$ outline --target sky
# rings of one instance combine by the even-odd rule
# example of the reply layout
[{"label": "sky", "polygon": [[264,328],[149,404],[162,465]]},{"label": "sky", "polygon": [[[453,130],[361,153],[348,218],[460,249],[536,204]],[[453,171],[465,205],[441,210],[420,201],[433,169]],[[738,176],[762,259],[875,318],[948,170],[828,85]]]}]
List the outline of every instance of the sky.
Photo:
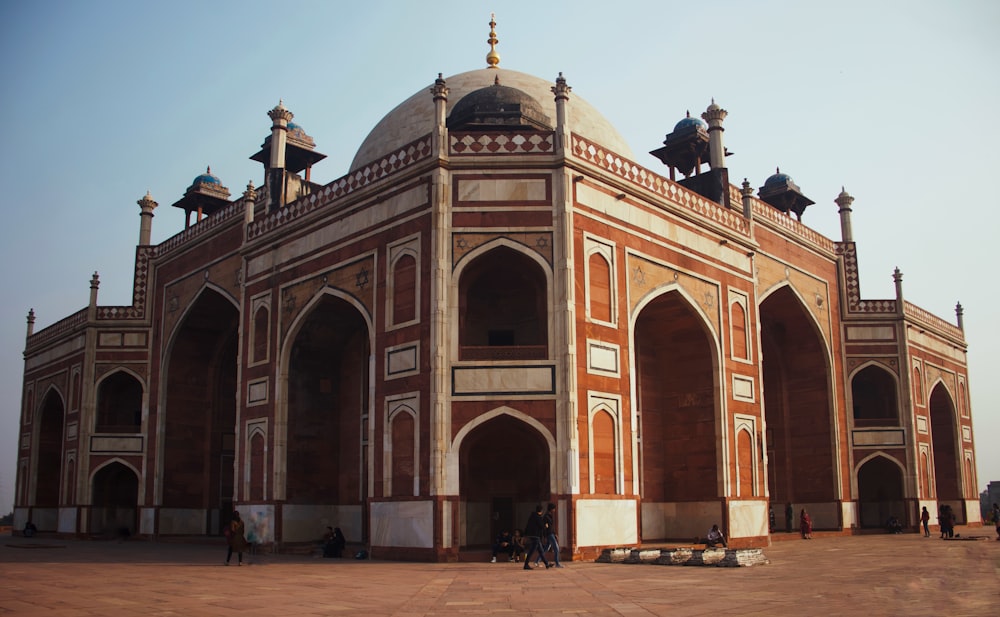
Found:
[{"label": "sky", "polygon": [[133,260],[139,230],[138,201],[148,190],[159,203],[153,223],[154,244],[183,230],[183,212],[170,206],[208,165],[236,197],[250,180],[261,185],[263,167],[247,158],[258,150],[271,125],[266,113],[281,99],[328,157],[313,169],[312,180],[327,183],[345,174],[357,148],[382,115],[436,78],[484,67],[491,11],[496,13],[500,66],[554,80],[561,70],[574,92],[600,110],[628,141],[641,165],[668,174],[650,154],[687,110],[699,115],[713,99],[730,112],[725,122],[730,178],[758,187],[780,166],[814,202],[802,222],[836,241],[841,236],[835,199],[843,186],[853,197],[853,232],[858,245],[862,297],[872,299],[894,298],[893,268],[902,269],[904,298],[953,323],[958,301],[964,308],[979,488],[1000,477],[1000,379],[1000,329],[993,323],[1000,289],[990,281],[988,248],[1000,239],[1000,193],[988,185],[1000,164],[1000,124],[990,117],[1000,106],[1000,4],[994,0],[884,1],[735,0],[706,2],[461,0],[420,2],[234,1],[169,1],[0,1],[0,100],[8,144],[0,150],[0,259],[6,291],[0,306],[0,514],[12,510],[27,314],[33,307],[37,331],[86,306],[92,273],[101,275],[99,305],[131,303]]}]

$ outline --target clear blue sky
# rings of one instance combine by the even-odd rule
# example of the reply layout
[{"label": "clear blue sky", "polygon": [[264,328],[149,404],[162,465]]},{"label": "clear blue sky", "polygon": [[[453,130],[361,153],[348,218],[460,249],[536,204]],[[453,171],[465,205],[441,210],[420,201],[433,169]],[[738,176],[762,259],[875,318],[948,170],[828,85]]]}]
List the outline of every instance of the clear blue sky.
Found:
[{"label": "clear blue sky", "polygon": [[[0,512],[10,511],[13,501],[26,313],[34,307],[40,329],[87,305],[90,274],[101,273],[100,304],[129,304],[139,221],[137,201],[148,189],[160,204],[152,229],[155,243],[183,229],[182,212],[169,207],[208,164],[236,196],[251,178],[259,186],[263,168],[249,159],[270,129],[266,112],[281,98],[329,158],[314,168],[313,179],[324,183],[342,176],[367,132],[388,110],[436,78],[485,66],[489,13],[496,11],[501,66],[552,79],[562,70],[573,90],[603,112],[638,154],[657,148],[686,109],[699,114],[713,97],[730,112],[725,124],[731,177],[759,187],[778,165],[814,200],[803,221],[833,239],[841,237],[834,199],[843,185],[855,197],[853,223],[860,256],[862,296],[891,299],[893,267],[902,268],[905,298],[952,322],[959,299],[965,307],[980,490],[989,480],[1000,480],[1000,379],[1000,329],[996,325],[998,290],[988,273],[989,247],[1000,240],[1000,202],[994,183],[1000,161],[1000,123],[992,117],[1000,107],[1000,3],[990,0],[844,2],[772,1],[663,2],[452,1],[416,2],[107,1],[67,2],[0,2],[0,102],[7,141],[0,154],[3,222],[0,238],[5,293],[0,308]],[[654,157],[637,154],[640,164],[662,170]]]}]

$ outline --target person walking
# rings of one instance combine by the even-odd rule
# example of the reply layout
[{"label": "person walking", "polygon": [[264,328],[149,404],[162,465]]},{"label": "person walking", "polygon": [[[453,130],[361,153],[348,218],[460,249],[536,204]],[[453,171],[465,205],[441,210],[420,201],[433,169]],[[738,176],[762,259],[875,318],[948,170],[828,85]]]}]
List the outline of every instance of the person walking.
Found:
[{"label": "person walking", "polygon": [[245,525],[238,511],[233,511],[232,518],[230,522],[224,530],[224,534],[227,539],[228,545],[227,557],[224,565],[229,565],[233,552],[237,552],[238,556],[238,565],[242,566],[243,553],[247,547],[247,542],[245,536]]},{"label": "person walking", "polygon": [[545,568],[549,568],[553,565],[548,562],[542,549],[541,537],[545,532],[545,524],[542,507],[539,503],[533,512],[528,518],[524,532],[527,550],[523,569],[528,570],[532,569],[530,564],[533,555],[536,551],[545,564]]},{"label": "person walking", "polygon": [[[543,518],[545,529],[542,536],[543,542],[542,554],[546,553],[551,549],[553,552],[553,557],[554,567],[561,568],[563,567],[560,562],[560,550],[554,524],[554,518],[556,507],[551,501],[547,506],[546,512]],[[539,558],[536,557],[535,566],[538,566]]]},{"label": "person walking", "polygon": [[925,537],[930,537],[929,527],[929,523],[930,515],[925,505],[922,509],[921,516],[920,520],[923,528]]}]

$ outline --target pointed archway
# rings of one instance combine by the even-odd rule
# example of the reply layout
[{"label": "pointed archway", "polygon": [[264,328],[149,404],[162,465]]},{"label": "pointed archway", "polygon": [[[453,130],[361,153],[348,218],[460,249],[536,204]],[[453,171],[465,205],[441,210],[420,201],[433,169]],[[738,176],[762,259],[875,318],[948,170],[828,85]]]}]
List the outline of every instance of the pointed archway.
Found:
[{"label": "pointed archway", "polygon": [[35,524],[40,531],[55,531],[57,527],[57,513],[60,502],[60,491],[62,472],[65,408],[62,396],[53,388],[46,393],[39,411],[37,428],[38,432],[34,488],[33,512],[32,517]]},{"label": "pointed archway", "polygon": [[957,443],[955,407],[951,396],[943,383],[938,382],[931,392],[929,399],[929,409],[936,497],[939,507],[946,504],[951,506],[960,523],[964,523],[964,508],[960,477],[961,466]]},{"label": "pointed archway", "polygon": [[460,528],[462,547],[488,546],[497,533],[503,530],[521,529],[529,514],[537,504],[543,504],[550,499],[550,448],[546,439],[536,428],[509,414],[499,414],[473,428],[462,440],[459,453],[459,493],[461,497],[460,511],[464,524]]},{"label": "pointed archway", "polygon": [[138,477],[134,470],[119,461],[114,461],[100,468],[93,476],[90,527],[90,532],[106,535],[134,535],[137,529],[137,517],[139,482]]},{"label": "pointed archway", "polygon": [[903,523],[907,520],[907,508],[904,499],[903,474],[899,465],[884,455],[874,455],[862,464],[857,471],[858,493],[860,527],[865,528],[884,528],[889,518],[893,516]]},{"label": "pointed archway", "polygon": [[644,541],[696,537],[721,519],[719,458],[718,451],[716,356],[714,340],[705,321],[687,298],[678,291],[670,291],[650,300],[640,311],[635,322],[633,342],[635,350],[636,379],[641,443],[640,491],[642,498],[642,537]]},{"label": "pointed archway", "polygon": [[283,517],[282,540],[303,541],[315,537],[317,522],[341,527],[349,542],[368,541],[366,508],[369,461],[368,441],[370,340],[368,323],[357,307],[340,296],[325,294],[315,301],[298,324],[287,357],[286,404],[287,408],[284,495],[288,515]]},{"label": "pointed archway", "polygon": [[760,305],[763,385],[767,429],[769,486],[772,504],[794,504],[794,512],[806,505],[817,528],[838,528],[841,524],[835,502],[838,498],[836,453],[834,443],[828,358],[826,346],[815,322],[800,299],[790,287],[785,286],[771,293]]},{"label": "pointed archway", "polygon": [[162,507],[159,531],[163,534],[212,534],[218,531],[221,521],[228,519],[234,496],[234,477],[238,311],[230,298],[210,287],[205,287],[190,307],[177,328],[166,362],[166,386],[162,444]]}]

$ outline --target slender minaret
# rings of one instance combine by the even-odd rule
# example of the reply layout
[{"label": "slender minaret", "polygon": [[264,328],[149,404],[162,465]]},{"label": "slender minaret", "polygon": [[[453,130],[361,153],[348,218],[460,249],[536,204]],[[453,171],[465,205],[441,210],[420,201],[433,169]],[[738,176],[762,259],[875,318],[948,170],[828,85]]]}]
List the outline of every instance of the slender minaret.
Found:
[{"label": "slender minaret", "polygon": [[153,199],[149,191],[147,191],[146,195],[136,202],[141,207],[140,218],[140,224],[139,245],[146,246],[150,244],[152,221],[154,215],[153,211],[159,205]]},{"label": "slender minaret", "polygon": [[893,278],[895,285],[897,308],[897,312],[901,314],[903,313],[904,298],[903,297],[902,282],[903,276],[901,270],[897,267],[896,267],[893,274]]},{"label": "slender minaret", "polygon": [[257,195],[252,180],[248,182],[247,187],[243,194],[245,207],[245,225],[248,225],[254,222],[254,211]]},{"label": "slender minaret", "polygon": [[853,242],[853,237],[851,219],[851,208],[854,198],[846,192],[843,186],[842,191],[834,201],[839,207],[840,220],[842,232],[842,242],[847,243]]},{"label": "slender minaret", "polygon": [[92,321],[96,319],[96,312],[98,296],[98,289],[100,284],[98,272],[95,270],[90,282],[90,298],[88,308],[88,320]]},{"label": "slender minaret", "polygon": [[490,50],[486,57],[488,68],[497,68],[500,61],[500,56],[496,49],[498,41],[495,30],[496,23],[495,20],[495,14],[491,12],[490,31],[489,39],[487,41],[490,45]]},{"label": "slender minaret", "polygon": [[270,208],[275,209],[285,204],[284,181],[286,158],[287,126],[294,116],[291,111],[283,106],[283,102],[279,99],[279,104],[268,112],[268,116],[272,119],[272,132],[270,148],[270,158],[268,172],[268,193],[271,199]]},{"label": "slender minaret", "polygon": [[564,151],[569,142],[569,131],[567,119],[567,102],[572,88],[568,85],[561,71],[558,76],[551,90],[555,97],[556,113],[556,136],[557,140],[556,147],[557,152]]},{"label": "slender minaret", "polygon": [[745,178],[742,184],[741,191],[744,217],[751,221],[753,217],[752,207],[753,189],[747,179]]},{"label": "slender minaret", "polygon": [[35,314],[33,308],[30,308],[27,317],[27,330],[26,337],[30,337],[33,333],[34,326],[35,320]]},{"label": "slender minaret", "polygon": [[964,331],[964,310],[960,302],[956,304],[955,310],[957,319],[957,324],[960,330]]},{"label": "slender minaret", "polygon": [[728,112],[715,103],[713,98],[711,104],[701,116],[708,124],[709,140],[709,159],[711,169],[718,169],[725,168],[725,149],[723,141],[723,134],[724,130],[722,123],[728,114]]},{"label": "slender minaret", "polygon": [[435,115],[435,129],[432,135],[432,150],[437,153],[439,159],[446,159],[447,149],[447,130],[446,125],[447,103],[449,90],[443,77],[441,72],[438,76],[430,90],[433,98]]}]

